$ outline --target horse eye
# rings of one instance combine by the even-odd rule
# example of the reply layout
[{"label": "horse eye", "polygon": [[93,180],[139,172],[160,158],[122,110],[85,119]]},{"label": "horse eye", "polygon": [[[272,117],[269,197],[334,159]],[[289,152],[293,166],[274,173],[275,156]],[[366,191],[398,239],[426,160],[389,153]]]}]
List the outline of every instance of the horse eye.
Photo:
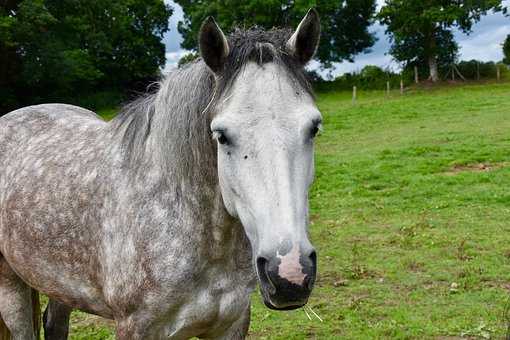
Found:
[{"label": "horse eye", "polygon": [[219,143],[223,145],[223,144],[227,144],[228,142],[228,140],[224,134],[220,134],[217,140],[218,140]]},{"label": "horse eye", "polygon": [[316,136],[319,130],[317,126],[314,126],[312,129],[311,133],[312,137],[312,138]]},{"label": "horse eye", "polygon": [[222,131],[217,131],[213,132],[213,138],[215,138],[218,142],[219,143],[223,145],[225,144],[229,144],[229,143],[228,139]]},{"label": "horse eye", "polygon": [[316,137],[320,130],[320,126],[318,125],[314,125],[311,130],[311,137],[312,139]]}]

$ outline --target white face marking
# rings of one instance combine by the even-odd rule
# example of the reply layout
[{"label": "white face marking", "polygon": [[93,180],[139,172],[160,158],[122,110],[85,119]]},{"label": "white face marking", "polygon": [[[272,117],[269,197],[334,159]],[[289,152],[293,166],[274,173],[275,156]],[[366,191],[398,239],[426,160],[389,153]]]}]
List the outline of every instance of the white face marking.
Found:
[{"label": "white face marking", "polygon": [[311,132],[321,119],[312,97],[291,80],[282,66],[272,63],[261,66],[254,63],[248,63],[235,81],[232,89],[218,107],[218,113],[211,123],[212,134],[221,142],[220,135],[224,136],[223,144],[218,143],[218,172],[222,196],[226,207],[231,215],[239,217],[251,242],[254,254],[269,253],[275,256],[282,239],[291,244],[311,246],[307,237],[308,215],[308,190],[314,176],[313,155],[313,138]]},{"label": "white face marking", "polygon": [[298,245],[294,245],[290,252],[283,256],[277,253],[277,257],[282,261],[278,267],[278,275],[283,278],[297,285],[302,285],[304,280],[306,276],[302,271],[302,266],[300,263],[300,251]]}]

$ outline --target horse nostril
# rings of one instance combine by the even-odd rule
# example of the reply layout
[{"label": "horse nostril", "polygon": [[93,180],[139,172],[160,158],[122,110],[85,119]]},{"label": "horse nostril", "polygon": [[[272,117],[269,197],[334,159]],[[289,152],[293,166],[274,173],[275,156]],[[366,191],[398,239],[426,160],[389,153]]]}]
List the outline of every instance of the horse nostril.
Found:
[{"label": "horse nostril", "polygon": [[314,250],[310,253],[309,257],[311,262],[313,266],[316,266],[317,256],[316,251]]},{"label": "horse nostril", "polygon": [[265,272],[265,268],[268,261],[268,260],[263,257],[258,257],[256,261],[258,271],[261,272]]},{"label": "horse nostril", "polygon": [[267,271],[267,266],[269,261],[266,258],[262,257],[258,257],[256,261],[257,269],[258,273],[261,283],[269,288],[270,295],[271,294],[275,294],[276,290],[275,286],[271,280],[269,275]]},{"label": "horse nostril", "polygon": [[312,290],[315,282],[316,277],[317,259],[317,255],[315,250],[314,250],[309,254],[309,259],[311,263],[311,275],[307,275],[304,284],[310,291]]}]

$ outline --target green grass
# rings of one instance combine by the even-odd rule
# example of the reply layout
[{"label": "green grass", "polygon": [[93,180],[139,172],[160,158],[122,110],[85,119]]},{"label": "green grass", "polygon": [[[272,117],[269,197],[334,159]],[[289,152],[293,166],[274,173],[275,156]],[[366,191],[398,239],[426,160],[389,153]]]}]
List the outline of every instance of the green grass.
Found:
[{"label": "green grass", "polygon": [[115,116],[118,112],[118,109],[114,108],[104,108],[106,109],[101,109],[97,111],[97,115],[98,114],[103,118],[106,120],[110,120],[115,117]]},{"label": "green grass", "polygon": [[[324,131],[317,141],[316,181],[311,194],[311,235],[319,255],[319,278],[309,305],[325,321],[309,320],[304,311],[280,312],[271,311],[262,306],[258,294],[254,294],[251,333],[252,338],[282,339],[333,338],[366,339],[443,339],[459,337],[483,338],[502,338],[506,330],[505,308],[508,304],[510,283],[510,128],[510,83],[441,88],[413,91],[402,97],[397,92],[387,98],[380,92],[360,93],[358,102],[353,106],[349,93],[318,94],[318,104],[324,116]],[[71,339],[113,339],[110,328],[77,312],[73,318]]]}]

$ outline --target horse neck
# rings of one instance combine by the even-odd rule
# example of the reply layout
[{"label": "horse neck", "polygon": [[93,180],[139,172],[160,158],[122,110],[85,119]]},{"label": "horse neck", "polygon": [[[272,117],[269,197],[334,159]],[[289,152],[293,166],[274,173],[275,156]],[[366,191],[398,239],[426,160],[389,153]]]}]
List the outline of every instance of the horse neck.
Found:
[{"label": "horse neck", "polygon": [[[235,268],[250,268],[251,255],[250,246],[241,224],[228,215],[224,206],[220,190],[217,172],[216,148],[210,134],[210,118],[205,111],[213,96],[214,80],[210,73],[199,68],[206,66],[198,63],[184,70],[176,72],[163,82],[158,93],[150,98],[144,107],[139,108],[135,106],[131,115],[121,117],[115,122],[111,122],[114,128],[109,157],[113,160],[110,183],[115,183],[114,195],[110,197],[114,202],[119,197],[126,197],[122,203],[111,202],[119,207],[120,214],[125,210],[138,211],[143,200],[168,211],[162,213],[167,217],[160,223],[150,216],[146,227],[159,229],[154,234],[159,235],[161,230],[186,234],[195,240],[194,244],[200,244],[199,255],[210,260],[229,258],[235,263]],[[136,119],[134,126],[142,129],[131,129],[138,133],[147,133],[147,138],[139,139],[140,135],[126,134],[130,126],[130,119]],[[184,225],[171,227],[174,218],[180,219],[184,217]],[[126,136],[134,139],[133,145],[126,143]],[[163,223],[168,223],[170,228],[161,228]],[[174,228],[188,228],[178,232]],[[144,230],[134,228],[140,232],[147,234]],[[180,216],[172,217],[175,213]]]},{"label": "horse neck", "polygon": [[[182,71],[177,71],[169,75],[156,95],[151,98],[147,105],[134,113],[140,115],[136,119],[147,119],[146,124],[150,124],[147,137],[142,146],[136,142],[131,152],[136,154],[121,159],[124,182],[123,187],[127,190],[143,190],[156,193],[153,198],[169,209],[179,209],[181,213],[191,216],[184,228],[194,228],[190,237],[203,238],[207,254],[211,259],[223,256],[227,253],[238,252],[249,249],[241,224],[229,216],[225,209],[220,191],[216,165],[216,150],[209,131],[210,119],[206,110],[212,98],[214,86],[214,80],[209,72],[203,69],[204,65],[198,63]],[[122,155],[122,139],[117,139],[120,148],[113,147],[114,153]],[[146,126],[137,122],[135,125]]]},{"label": "horse neck", "polygon": [[[162,173],[170,180],[169,187],[179,190],[196,220],[193,224],[193,237],[202,238],[202,249],[206,258],[213,261],[227,257],[236,264],[237,268],[251,268],[251,250],[242,225],[228,214],[224,205],[217,172],[217,150],[210,132],[210,124],[211,116],[207,110],[213,98],[215,82],[213,77],[206,68],[205,64],[200,62],[181,72],[162,87],[155,100],[154,134],[152,139],[148,138],[151,146],[163,151],[153,164],[159,164]],[[181,82],[186,84],[180,88]],[[171,116],[172,120],[167,119]]]}]

